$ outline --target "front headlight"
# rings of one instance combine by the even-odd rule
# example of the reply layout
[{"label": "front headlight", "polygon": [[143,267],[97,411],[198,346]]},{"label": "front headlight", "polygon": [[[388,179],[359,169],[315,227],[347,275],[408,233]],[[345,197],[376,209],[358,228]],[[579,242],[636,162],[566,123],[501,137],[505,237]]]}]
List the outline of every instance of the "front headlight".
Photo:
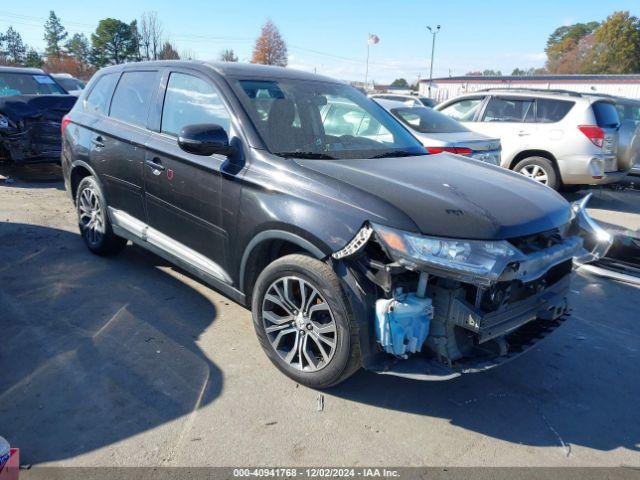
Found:
[{"label": "front headlight", "polygon": [[380,240],[387,249],[392,258],[410,269],[418,269],[422,266],[428,270],[443,276],[481,285],[489,285],[498,279],[508,264],[524,259],[524,255],[507,241],[462,240],[427,236],[397,230],[389,227],[373,224],[373,228]]},{"label": "front headlight", "polygon": [[1,114],[0,115],[0,129],[8,129],[9,127],[9,121],[7,117]]}]

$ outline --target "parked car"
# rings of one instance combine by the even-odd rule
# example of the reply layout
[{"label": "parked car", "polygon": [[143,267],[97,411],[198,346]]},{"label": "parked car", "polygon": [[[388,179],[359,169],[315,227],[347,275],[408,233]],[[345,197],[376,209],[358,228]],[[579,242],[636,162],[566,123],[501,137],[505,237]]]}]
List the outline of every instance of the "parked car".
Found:
[{"label": "parked car", "polygon": [[424,106],[433,108],[437,103],[436,101],[430,98],[424,96],[418,95],[395,94],[387,93],[382,94],[370,94],[369,97],[371,98],[405,102],[410,101],[415,102]]},{"label": "parked car", "polygon": [[70,95],[47,74],[40,69],[0,67],[0,161],[12,161],[18,163],[60,162],[60,129],[62,117],[72,108],[76,98]]},{"label": "parked car", "polygon": [[563,186],[612,183],[617,182],[624,178],[631,166],[619,161],[617,155],[619,118],[612,100],[573,92],[524,89],[492,89],[458,97],[439,104],[436,109],[463,123],[472,130],[490,136],[500,138],[502,146],[502,166],[523,174],[556,190]]},{"label": "parked car", "polygon": [[499,139],[494,139],[470,130],[459,122],[429,107],[408,105],[403,102],[375,98],[374,100],[400,120],[425,147],[429,153],[436,154],[445,152],[458,154],[466,156],[495,165],[501,165],[500,155],[501,148]]},{"label": "parked car", "polygon": [[[338,384],[361,367],[405,376],[409,370],[423,376],[438,368],[452,375],[492,367],[523,352],[563,323],[574,256],[586,254],[580,232],[594,230],[582,203],[572,206],[550,189],[517,174],[456,155],[431,156],[393,116],[352,87],[332,79],[290,69],[247,64],[162,61],[133,63],[105,68],[96,74],[62,123],[64,182],[76,205],[81,236],[89,250],[102,256],[119,252],[129,240],[160,255],[252,310],[254,327],[262,347],[275,366],[298,383],[320,388]],[[320,115],[327,105],[344,103],[359,109],[360,121],[380,133],[378,140],[367,137],[369,129],[353,130],[351,115]],[[608,241],[597,245],[594,255],[606,247]],[[333,133],[327,133],[327,118],[331,118]]]},{"label": "parked car", "polygon": [[66,73],[55,73],[51,75],[69,94],[73,95],[78,96],[85,87],[85,82],[79,79],[74,77],[70,74]]}]

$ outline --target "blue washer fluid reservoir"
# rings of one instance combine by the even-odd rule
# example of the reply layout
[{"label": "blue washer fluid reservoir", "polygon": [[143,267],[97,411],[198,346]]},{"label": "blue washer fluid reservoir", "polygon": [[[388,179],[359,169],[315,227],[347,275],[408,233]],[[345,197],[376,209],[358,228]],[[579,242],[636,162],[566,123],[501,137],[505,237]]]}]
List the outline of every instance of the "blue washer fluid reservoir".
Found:
[{"label": "blue washer fluid reservoir", "polygon": [[427,297],[420,297],[413,293],[396,295],[393,299],[380,299],[376,301],[376,338],[384,351],[399,357],[407,358],[407,354],[418,352],[421,348],[428,335],[431,319],[433,315],[433,308],[431,299]]}]

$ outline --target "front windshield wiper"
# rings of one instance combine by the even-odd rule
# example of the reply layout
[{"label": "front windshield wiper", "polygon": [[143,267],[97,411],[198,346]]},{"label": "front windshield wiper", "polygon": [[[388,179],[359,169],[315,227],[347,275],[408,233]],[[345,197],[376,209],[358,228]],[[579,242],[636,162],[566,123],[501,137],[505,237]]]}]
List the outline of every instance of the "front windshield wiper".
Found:
[{"label": "front windshield wiper", "polygon": [[307,151],[309,152],[276,152],[275,155],[276,155],[288,158],[313,159],[318,159],[335,160],[335,157],[333,157],[324,153],[313,152]]},{"label": "front windshield wiper", "polygon": [[413,151],[403,150],[393,150],[369,157],[373,159],[383,158],[400,157],[413,156],[417,156],[427,154],[425,153]]}]

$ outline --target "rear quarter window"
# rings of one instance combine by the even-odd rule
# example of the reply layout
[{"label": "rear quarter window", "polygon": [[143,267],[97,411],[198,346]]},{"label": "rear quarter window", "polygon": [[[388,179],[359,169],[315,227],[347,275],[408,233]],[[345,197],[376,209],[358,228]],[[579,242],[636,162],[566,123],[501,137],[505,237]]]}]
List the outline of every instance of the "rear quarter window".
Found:
[{"label": "rear quarter window", "polygon": [[614,104],[606,102],[595,102],[592,106],[597,125],[603,128],[614,128],[620,125],[620,121],[619,116]]},{"label": "rear quarter window", "polygon": [[147,114],[152,94],[156,86],[155,80],[157,75],[156,71],[134,71],[123,73],[117,85],[111,104],[109,116],[123,121],[130,124],[143,127],[146,126]]},{"label": "rear quarter window", "polygon": [[113,91],[118,79],[119,74],[114,73],[104,75],[97,79],[96,83],[90,92],[85,102],[85,109],[87,112],[107,115],[110,102]]},{"label": "rear quarter window", "polygon": [[561,121],[565,117],[575,104],[575,102],[563,100],[547,99],[537,99],[537,108],[536,121],[539,123],[553,123]]},{"label": "rear quarter window", "polygon": [[405,108],[395,108],[391,112],[405,124],[412,129],[422,133],[449,133],[468,132],[469,130],[459,122],[448,116],[427,107],[420,107],[416,108],[409,107]]}]

